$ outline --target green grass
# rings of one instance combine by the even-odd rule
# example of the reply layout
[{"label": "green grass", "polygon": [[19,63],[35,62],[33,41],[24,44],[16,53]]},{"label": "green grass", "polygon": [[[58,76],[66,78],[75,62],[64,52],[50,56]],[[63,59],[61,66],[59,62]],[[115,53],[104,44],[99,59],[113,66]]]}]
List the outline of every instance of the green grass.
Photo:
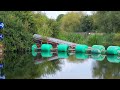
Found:
[{"label": "green grass", "polygon": [[93,34],[88,35],[84,35],[75,33],[61,32],[60,32],[57,38],[63,40],[76,43],[81,44],[85,44],[89,46],[96,45],[102,45],[106,47],[113,45],[115,45],[118,46],[116,45],[120,46],[120,33],[112,34],[105,34],[99,35],[101,34],[97,34],[91,35]]}]

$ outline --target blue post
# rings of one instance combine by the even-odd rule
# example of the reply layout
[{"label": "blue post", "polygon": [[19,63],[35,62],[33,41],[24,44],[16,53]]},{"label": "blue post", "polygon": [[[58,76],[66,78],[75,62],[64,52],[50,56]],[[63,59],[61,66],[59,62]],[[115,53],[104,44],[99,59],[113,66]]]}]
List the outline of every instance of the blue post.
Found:
[{"label": "blue post", "polygon": [[4,23],[2,22],[0,22],[0,29],[3,29],[4,27]]}]

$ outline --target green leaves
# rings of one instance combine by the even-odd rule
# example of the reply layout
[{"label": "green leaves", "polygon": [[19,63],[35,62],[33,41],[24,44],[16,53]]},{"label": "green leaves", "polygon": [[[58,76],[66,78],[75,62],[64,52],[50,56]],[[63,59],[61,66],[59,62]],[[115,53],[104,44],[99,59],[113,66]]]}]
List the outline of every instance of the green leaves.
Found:
[{"label": "green leaves", "polygon": [[115,33],[120,31],[119,29],[120,27],[119,28],[120,24],[120,12],[118,11],[99,11],[95,14],[94,15],[95,20],[94,18],[95,22],[95,23],[98,29],[96,30],[99,32],[111,33],[111,32]]},{"label": "green leaves", "polygon": [[80,17],[79,13],[78,13],[73,12],[69,13],[63,16],[61,20],[61,24],[60,29],[67,32],[76,32],[74,31],[78,30],[79,26],[78,28],[79,25],[81,16]]},{"label": "green leaves", "polygon": [[91,17],[89,16],[83,16],[80,21],[79,30],[76,31],[79,32],[81,31],[82,32],[91,32],[93,29],[93,21]]},{"label": "green leaves", "polygon": [[33,28],[35,27],[31,26],[30,20],[33,18],[31,16],[30,18],[31,12],[26,12],[28,11],[23,12],[15,11],[16,12],[12,11],[2,11],[1,13],[0,11],[0,16],[1,16],[0,18],[3,22],[4,20],[5,25],[5,29],[4,29],[3,33],[5,37],[3,41],[4,47],[5,45],[5,50],[12,51],[19,49],[19,50],[21,49],[25,49],[29,47],[31,47],[32,41],[31,43],[32,39],[32,28]]}]

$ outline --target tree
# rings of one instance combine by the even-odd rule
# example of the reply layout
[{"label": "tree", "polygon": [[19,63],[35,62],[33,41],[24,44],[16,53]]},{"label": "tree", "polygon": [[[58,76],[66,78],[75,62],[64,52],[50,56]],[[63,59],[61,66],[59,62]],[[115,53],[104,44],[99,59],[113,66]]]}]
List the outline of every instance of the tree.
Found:
[{"label": "tree", "polygon": [[61,20],[62,20],[61,23],[60,29],[67,32],[73,32],[78,31],[79,27],[80,20],[81,16],[80,13],[75,12],[72,12],[68,13],[65,15],[64,16]]},{"label": "tree", "polygon": [[58,26],[59,22],[58,22],[53,19],[49,19],[48,24],[49,29],[50,28],[52,32],[51,37],[57,37],[59,33],[59,24]]},{"label": "tree", "polygon": [[115,32],[113,33],[118,32],[119,32],[120,24],[120,12],[118,11],[99,11],[95,13],[94,16],[94,23],[96,26],[96,30],[99,32],[112,33]]},{"label": "tree", "polygon": [[61,20],[64,15],[65,14],[62,14],[58,15],[58,16],[56,20],[57,22]]},{"label": "tree", "polygon": [[35,30],[36,29],[37,30],[37,34],[39,34],[43,36],[51,36],[52,34],[52,32],[48,25],[48,21],[49,21],[48,17],[44,14],[40,13],[37,13],[33,15],[34,19],[34,22],[36,26]]},{"label": "tree", "polygon": [[23,50],[27,49],[26,50],[30,48],[33,42],[32,41],[32,37],[33,33],[37,32],[34,29],[35,26],[33,21],[33,17],[30,17],[34,14],[32,12],[28,11],[1,11],[0,14],[0,21],[4,22],[5,26],[3,32],[4,38],[3,42],[5,49],[6,50],[10,51],[19,50],[19,51]]},{"label": "tree", "polygon": [[78,31],[79,33],[79,31],[86,32],[91,32],[93,29],[93,21],[91,17],[89,16],[83,16],[80,21],[80,23],[79,27],[80,27]]},{"label": "tree", "polygon": [[4,30],[2,30],[3,35],[5,36],[3,42],[2,40],[2,44],[4,44],[5,50],[10,51],[24,51],[30,49],[31,45],[35,42],[32,41],[33,34],[36,34],[34,33],[40,34],[46,36],[51,36],[52,34],[52,30],[49,28],[48,23],[49,20],[46,15],[42,14],[41,12],[37,13],[36,13],[29,11],[0,11],[0,21],[4,22],[5,25]]}]

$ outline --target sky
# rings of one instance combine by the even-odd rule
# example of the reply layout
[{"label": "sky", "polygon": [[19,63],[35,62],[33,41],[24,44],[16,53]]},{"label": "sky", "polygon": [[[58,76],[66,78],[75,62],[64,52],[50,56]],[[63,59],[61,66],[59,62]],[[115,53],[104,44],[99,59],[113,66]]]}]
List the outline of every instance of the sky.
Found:
[{"label": "sky", "polygon": [[[41,11],[44,13],[50,18],[56,19],[59,14],[65,14],[71,11]],[[91,11],[85,11],[89,16],[91,13]]]}]

